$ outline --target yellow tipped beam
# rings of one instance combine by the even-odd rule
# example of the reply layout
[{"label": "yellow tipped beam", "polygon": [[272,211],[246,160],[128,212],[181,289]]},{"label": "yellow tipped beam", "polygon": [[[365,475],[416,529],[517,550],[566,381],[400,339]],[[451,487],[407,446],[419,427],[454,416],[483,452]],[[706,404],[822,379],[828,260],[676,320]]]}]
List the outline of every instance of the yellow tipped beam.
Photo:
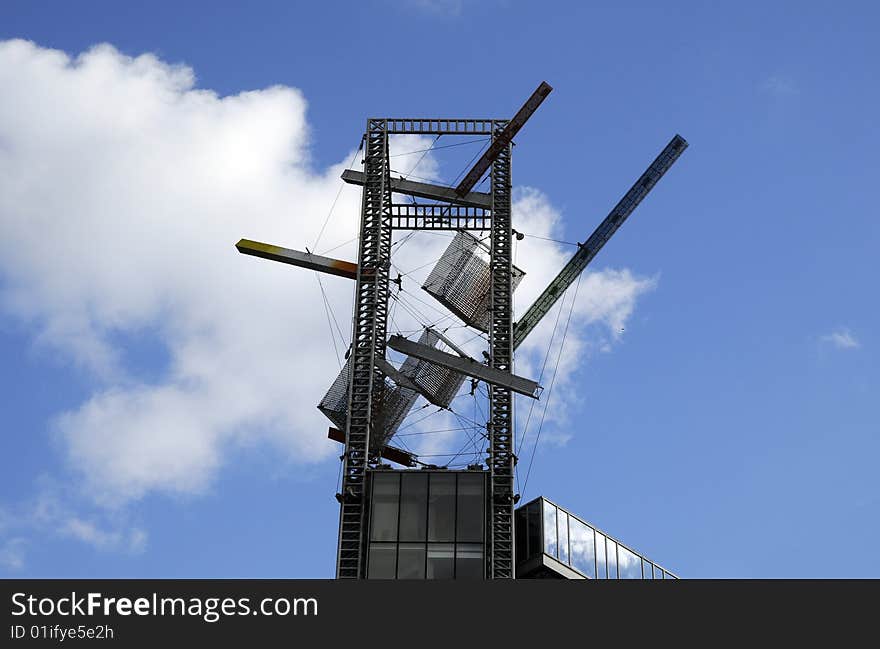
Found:
[{"label": "yellow tipped beam", "polygon": [[350,279],[356,280],[358,267],[355,263],[322,256],[246,239],[242,239],[235,245],[240,253],[280,262]]}]

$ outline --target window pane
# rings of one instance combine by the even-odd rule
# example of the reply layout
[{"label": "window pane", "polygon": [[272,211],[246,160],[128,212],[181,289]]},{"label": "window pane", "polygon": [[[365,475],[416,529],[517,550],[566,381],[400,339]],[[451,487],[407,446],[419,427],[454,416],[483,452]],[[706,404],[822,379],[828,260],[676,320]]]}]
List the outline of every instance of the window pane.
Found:
[{"label": "window pane", "polygon": [[606,537],[608,579],[618,579],[617,566],[617,543]]},{"label": "window pane", "polygon": [[517,564],[521,563],[528,558],[527,547],[526,509],[520,509],[515,512],[515,560]]},{"label": "window pane", "polygon": [[402,473],[401,480],[400,541],[424,541],[426,537],[427,513],[427,489],[428,475],[424,473]]},{"label": "window pane", "polygon": [[424,544],[404,543],[400,543],[398,554],[397,579],[425,579],[425,563],[426,553]]},{"label": "window pane", "polygon": [[482,545],[478,544],[456,544],[456,579],[484,579],[483,550]]},{"label": "window pane", "polygon": [[457,538],[458,542],[483,542],[484,516],[483,510],[484,504],[484,477],[482,473],[458,474]]},{"label": "window pane", "polygon": [[371,536],[372,541],[397,541],[399,482],[399,475],[395,473],[374,473],[372,483]]},{"label": "window pane", "polygon": [[371,543],[369,548],[368,571],[368,578],[375,579],[394,579],[396,572],[396,543]]},{"label": "window pane", "polygon": [[454,576],[454,544],[429,544],[427,552],[427,579],[452,579]]},{"label": "window pane", "polygon": [[455,474],[442,474],[432,473],[430,476],[428,518],[428,541],[455,541],[455,492],[456,478]]},{"label": "window pane", "polygon": [[652,568],[652,564],[647,560],[643,558],[642,561],[642,579],[653,579]]},{"label": "window pane", "polygon": [[576,569],[591,578],[595,578],[594,534],[592,528],[574,518],[570,518],[569,530],[570,540],[570,553],[571,565]]},{"label": "window pane", "polygon": [[542,553],[543,549],[543,544],[541,538],[541,510],[540,503],[536,502],[531,504],[527,509],[528,546],[527,547],[528,556],[533,557]]},{"label": "window pane", "polygon": [[557,554],[557,538],[556,515],[556,507],[548,502],[543,501],[543,520],[544,542],[544,552],[555,557]]},{"label": "window pane", "polygon": [[596,534],[596,547],[597,569],[597,577],[600,579],[607,579],[606,564],[606,553],[605,536],[597,531]]},{"label": "window pane", "polygon": [[622,546],[618,546],[618,563],[619,577],[622,579],[641,579],[641,565],[640,558]]},{"label": "window pane", "polygon": [[559,509],[557,519],[558,540],[559,550],[559,559],[564,563],[569,564],[569,515],[565,512]]},{"label": "window pane", "polygon": [[678,579],[675,576],[667,572],[665,572],[665,574],[664,578],[667,579]]}]

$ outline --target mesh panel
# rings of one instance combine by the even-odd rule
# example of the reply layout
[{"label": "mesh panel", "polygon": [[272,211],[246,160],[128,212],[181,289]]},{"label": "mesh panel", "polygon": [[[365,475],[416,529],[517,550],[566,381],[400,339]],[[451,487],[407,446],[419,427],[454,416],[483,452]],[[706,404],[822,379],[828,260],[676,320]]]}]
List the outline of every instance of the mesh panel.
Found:
[{"label": "mesh panel", "polygon": [[[456,235],[430,274],[422,288],[468,325],[487,333],[489,325],[488,307],[490,283],[490,269],[488,261],[489,247],[467,231],[460,231]],[[513,265],[511,279],[513,291],[524,276],[523,271]]]},{"label": "mesh panel", "polygon": [[[376,413],[370,439],[371,448],[377,449],[385,446],[396,431],[418,397],[418,393],[412,390],[394,385],[387,380],[376,393]],[[347,406],[349,379],[351,363],[350,357],[317,407],[339,430],[345,430],[347,415]]]},{"label": "mesh panel", "polygon": [[[438,406],[447,407],[459,391],[466,376],[462,374],[433,363],[408,356],[400,369],[401,373],[405,375],[417,385],[425,396],[433,403]],[[435,348],[440,339],[435,332],[426,328],[419,339],[419,343]]]}]

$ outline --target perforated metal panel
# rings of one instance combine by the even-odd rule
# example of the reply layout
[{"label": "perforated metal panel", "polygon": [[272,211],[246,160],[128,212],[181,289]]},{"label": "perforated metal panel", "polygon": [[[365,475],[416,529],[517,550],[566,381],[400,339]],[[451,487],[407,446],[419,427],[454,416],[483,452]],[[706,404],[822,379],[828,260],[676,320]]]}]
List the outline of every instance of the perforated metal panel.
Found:
[{"label": "perforated metal panel", "polygon": [[[376,411],[373,428],[370,432],[370,447],[377,451],[386,445],[404,419],[418,397],[418,392],[398,386],[386,380],[383,386],[377,390],[375,407]],[[350,357],[317,407],[340,431],[345,429],[351,359]]]},{"label": "perforated metal panel", "polygon": [[[430,274],[422,288],[468,325],[485,332],[489,330],[489,315],[488,311],[490,280],[490,270],[488,261],[489,249],[487,245],[468,232],[460,231],[456,235]],[[515,289],[525,274],[522,270],[513,266],[511,277],[511,291]]]},{"label": "perforated metal panel", "polygon": [[[418,386],[421,392],[433,403],[438,406],[447,407],[458,393],[465,379],[464,375],[434,363],[408,356],[399,370]],[[436,332],[426,328],[419,339],[420,344],[436,347],[440,339]]]}]

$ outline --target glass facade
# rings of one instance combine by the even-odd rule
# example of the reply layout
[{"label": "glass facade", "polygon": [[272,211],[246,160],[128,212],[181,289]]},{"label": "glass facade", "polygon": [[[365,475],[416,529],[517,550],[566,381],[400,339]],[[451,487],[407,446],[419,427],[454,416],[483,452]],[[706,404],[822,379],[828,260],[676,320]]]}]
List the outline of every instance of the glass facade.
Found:
[{"label": "glass facade", "polygon": [[481,471],[419,471],[374,471],[370,473],[371,491],[367,577],[377,579],[483,579],[485,571],[484,533],[485,517],[485,473]]},{"label": "glass facade", "polygon": [[570,513],[541,497],[521,507],[516,512],[516,560],[518,566],[524,566],[544,557],[549,557],[586,578],[597,579],[677,579],[676,576]]}]

